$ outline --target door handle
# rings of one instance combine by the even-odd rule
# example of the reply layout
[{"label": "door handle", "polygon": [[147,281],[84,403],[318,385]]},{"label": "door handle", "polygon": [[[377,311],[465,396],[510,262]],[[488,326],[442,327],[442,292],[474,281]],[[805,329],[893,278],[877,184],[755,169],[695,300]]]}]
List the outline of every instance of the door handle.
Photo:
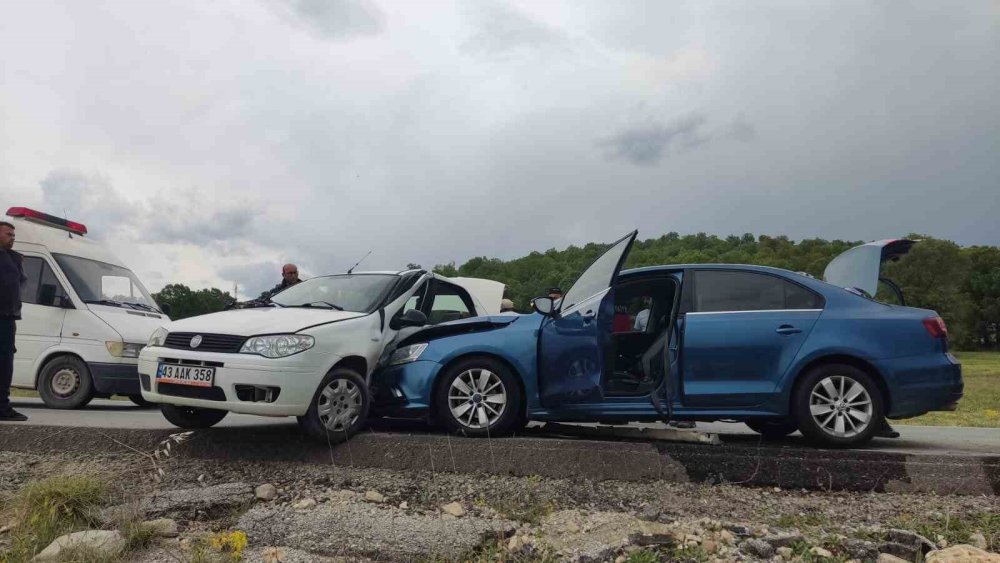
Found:
[{"label": "door handle", "polygon": [[777,328],[775,332],[782,335],[788,335],[797,334],[802,332],[802,330],[798,328],[791,325],[782,325]]},{"label": "door handle", "polygon": [[593,321],[596,315],[593,311],[587,311],[582,317],[584,324],[588,324],[592,321]]}]

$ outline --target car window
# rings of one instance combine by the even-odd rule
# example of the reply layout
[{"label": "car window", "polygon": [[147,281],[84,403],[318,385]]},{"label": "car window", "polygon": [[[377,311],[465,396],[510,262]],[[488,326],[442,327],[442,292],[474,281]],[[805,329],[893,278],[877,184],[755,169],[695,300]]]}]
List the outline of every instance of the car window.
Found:
[{"label": "car window", "polygon": [[633,332],[645,332],[649,324],[649,316],[653,306],[653,297],[646,294],[640,294],[620,292],[616,295],[615,312],[612,325],[614,334]]},{"label": "car window", "polygon": [[808,309],[821,308],[821,297],[808,290],[776,276],[748,272],[726,271],[698,271],[695,277],[695,312],[706,312],[797,309]]},{"label": "car window", "polygon": [[401,314],[415,309],[419,310],[422,308],[424,296],[425,295],[428,283],[424,282],[407,301],[401,310]]},{"label": "car window", "polygon": [[21,302],[47,306],[59,306],[67,294],[51,268],[42,258],[26,256],[23,261],[23,269],[27,280],[21,285]]},{"label": "car window", "polygon": [[581,275],[565,295],[560,306],[564,313],[580,303],[609,288],[618,271],[618,267],[624,255],[628,250],[634,238],[635,232],[621,239],[617,242],[591,264]]},{"label": "car window", "polygon": [[471,317],[475,315],[469,305],[470,300],[463,290],[452,285],[439,282],[435,284],[433,300],[428,317],[428,324],[434,324]]}]

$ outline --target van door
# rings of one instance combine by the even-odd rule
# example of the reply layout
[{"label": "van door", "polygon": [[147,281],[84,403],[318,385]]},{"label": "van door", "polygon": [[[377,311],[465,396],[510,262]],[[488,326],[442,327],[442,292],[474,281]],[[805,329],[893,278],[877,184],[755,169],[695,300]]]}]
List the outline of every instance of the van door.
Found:
[{"label": "van door", "polygon": [[23,263],[23,268],[27,279],[21,288],[22,318],[17,324],[16,345],[17,351],[15,355],[13,385],[23,387],[34,387],[36,361],[46,354],[47,350],[59,344],[66,311],[65,304],[71,307],[66,291],[56,276],[52,267],[43,256],[25,253]]}]

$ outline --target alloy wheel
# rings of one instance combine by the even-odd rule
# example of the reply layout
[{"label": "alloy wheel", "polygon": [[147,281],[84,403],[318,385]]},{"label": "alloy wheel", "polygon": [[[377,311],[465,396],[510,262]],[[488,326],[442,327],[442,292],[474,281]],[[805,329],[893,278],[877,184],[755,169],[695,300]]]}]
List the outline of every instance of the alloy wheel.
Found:
[{"label": "alloy wheel", "polygon": [[852,438],[864,432],[872,422],[874,410],[871,397],[863,385],[850,377],[841,375],[832,375],[821,380],[814,386],[810,395],[810,413],[819,428],[830,435],[845,438]]},{"label": "alloy wheel", "polygon": [[317,412],[320,421],[325,428],[332,432],[346,432],[357,421],[362,409],[362,393],[355,383],[344,379],[336,378],[329,382],[320,394],[317,400]]},{"label": "alloy wheel", "polygon": [[474,429],[489,428],[499,420],[504,413],[508,402],[507,392],[503,382],[497,374],[487,369],[469,369],[459,374],[451,383],[448,394],[449,408],[454,418],[463,426]]}]

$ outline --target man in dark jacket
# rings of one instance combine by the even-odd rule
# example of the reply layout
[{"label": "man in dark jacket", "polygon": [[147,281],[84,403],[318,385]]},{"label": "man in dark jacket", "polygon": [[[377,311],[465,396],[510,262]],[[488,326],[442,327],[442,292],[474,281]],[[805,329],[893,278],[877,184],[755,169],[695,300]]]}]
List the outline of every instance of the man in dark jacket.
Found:
[{"label": "man in dark jacket", "polygon": [[301,282],[298,272],[298,267],[294,264],[285,264],[282,268],[282,281],[272,289],[263,293],[257,300],[265,301],[279,292],[293,285],[295,285]]},{"label": "man in dark jacket", "polygon": [[13,364],[15,348],[16,320],[21,319],[21,309],[20,288],[25,279],[23,271],[21,255],[13,250],[15,235],[14,225],[6,222],[0,222],[0,421],[27,421],[26,416],[13,410],[9,400],[10,387],[13,375]]}]

